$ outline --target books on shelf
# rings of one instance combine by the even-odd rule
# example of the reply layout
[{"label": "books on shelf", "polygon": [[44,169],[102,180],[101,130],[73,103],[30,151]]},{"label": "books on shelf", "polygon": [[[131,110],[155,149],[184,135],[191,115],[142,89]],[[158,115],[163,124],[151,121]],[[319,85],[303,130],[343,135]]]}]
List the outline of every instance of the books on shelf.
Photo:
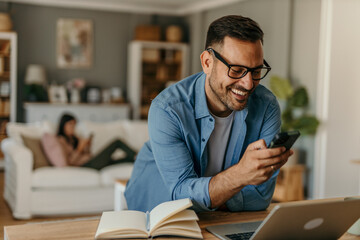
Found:
[{"label": "books on shelf", "polygon": [[201,230],[197,222],[199,220],[195,212],[186,208],[192,207],[192,203],[190,199],[179,199],[181,200],[170,201],[162,203],[155,207],[150,213],[146,213],[139,211],[126,210],[120,211],[103,212],[95,235],[95,239],[131,238],[147,238],[161,236],[177,236],[203,239],[202,238]]},{"label": "books on shelf", "polygon": [[9,116],[10,114],[10,100],[8,99],[0,99],[0,117]]}]

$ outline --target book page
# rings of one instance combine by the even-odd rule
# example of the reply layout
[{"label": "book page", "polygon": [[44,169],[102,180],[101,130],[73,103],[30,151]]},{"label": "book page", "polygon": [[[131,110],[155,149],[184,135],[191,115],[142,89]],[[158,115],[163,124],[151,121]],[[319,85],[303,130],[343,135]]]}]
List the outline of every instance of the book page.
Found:
[{"label": "book page", "polygon": [[121,237],[126,236],[126,234],[132,235],[138,233],[147,237],[146,222],[146,214],[142,212],[138,211],[113,211],[109,212],[103,212],[98,227],[95,237],[96,238],[113,236],[114,237],[121,235]]},{"label": "book page", "polygon": [[191,221],[188,221],[172,222],[164,225],[154,231],[151,235],[152,237],[164,235],[175,236],[183,236],[195,238],[203,238],[201,232],[201,230],[199,226],[195,220]]},{"label": "book page", "polygon": [[192,204],[191,200],[187,198],[188,199],[183,199],[172,201],[165,202],[160,204],[154,208],[153,209],[150,213],[150,230],[151,230],[156,227],[167,219],[179,212],[187,208],[192,206]]},{"label": "book page", "polygon": [[[155,230],[160,228],[164,225],[174,222],[185,221],[197,221],[199,220],[194,210],[187,209],[177,213],[171,217],[160,223],[155,227],[153,227],[151,231],[155,231]],[[151,232],[150,233],[151,235]]]}]

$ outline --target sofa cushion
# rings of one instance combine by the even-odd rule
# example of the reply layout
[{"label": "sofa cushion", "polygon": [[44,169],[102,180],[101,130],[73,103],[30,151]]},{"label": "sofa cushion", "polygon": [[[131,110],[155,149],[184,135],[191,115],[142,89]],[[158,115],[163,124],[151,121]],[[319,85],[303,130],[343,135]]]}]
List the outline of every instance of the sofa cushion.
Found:
[{"label": "sofa cushion", "polygon": [[121,138],[124,134],[124,129],[122,125],[122,121],[118,121],[105,123],[100,123],[85,121],[78,123],[81,133],[82,137],[86,138],[93,134],[92,142],[90,151],[94,156],[98,153],[112,142],[117,139]]},{"label": "sofa cushion", "polygon": [[43,122],[27,123],[21,123],[11,122],[6,125],[7,135],[11,138],[12,138],[17,142],[21,144],[25,144],[24,143],[21,136],[26,136],[40,139],[43,134],[46,133],[55,133],[55,126],[49,122],[47,121],[41,121]]},{"label": "sofa cushion", "polygon": [[129,146],[137,152],[139,152],[145,142],[149,140],[148,130],[148,126],[147,121],[143,120],[134,120],[130,121],[123,121],[124,135],[122,136],[123,138]]},{"label": "sofa cushion", "polygon": [[42,148],[40,139],[36,138],[26,137],[28,136],[22,136],[22,139],[26,147],[30,149],[31,150],[33,154],[33,158],[34,162],[33,167],[34,169],[47,166],[51,166],[50,165],[44,153]]},{"label": "sofa cushion", "polygon": [[32,175],[32,188],[66,188],[89,187],[98,187],[100,184],[100,176],[98,171],[90,168],[80,167],[67,167],[47,167],[39,168],[34,171]]},{"label": "sofa cushion", "polygon": [[41,143],[44,150],[45,154],[49,161],[52,165],[58,167],[62,167],[67,166],[67,163],[65,155],[61,145],[56,136],[52,134],[46,133],[42,136],[41,141]]},{"label": "sofa cushion", "polygon": [[141,120],[133,121],[125,120],[113,121],[115,122],[100,123],[85,121],[79,123],[78,130],[81,135],[86,138],[91,134],[95,135],[94,136],[92,141],[91,152],[94,155],[100,151],[106,146],[110,144],[113,140],[119,139],[123,141],[133,149],[137,152],[139,151],[145,142],[149,139],[147,121]]},{"label": "sofa cushion", "polygon": [[110,186],[114,185],[115,181],[118,179],[129,179],[131,175],[133,168],[133,163],[119,163],[121,164],[116,164],[108,166],[100,170],[100,176],[101,184],[104,186]]}]

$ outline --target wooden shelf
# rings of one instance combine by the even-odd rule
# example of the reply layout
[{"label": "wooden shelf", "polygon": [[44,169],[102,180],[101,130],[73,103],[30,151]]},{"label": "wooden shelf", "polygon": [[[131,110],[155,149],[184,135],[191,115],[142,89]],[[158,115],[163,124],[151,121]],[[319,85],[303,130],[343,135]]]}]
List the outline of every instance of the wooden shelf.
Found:
[{"label": "wooden shelf", "polygon": [[133,108],[133,118],[137,119],[141,118],[146,119],[147,117],[149,100],[154,98],[159,93],[169,85],[169,82],[173,83],[180,80],[188,75],[188,61],[189,48],[187,44],[183,43],[179,43],[140,41],[132,41],[129,45],[129,51],[128,92],[128,99]]},{"label": "wooden shelf", "polygon": [[0,78],[7,79],[11,78],[10,77],[10,72],[6,71],[7,72],[2,72],[4,73],[0,74]]}]

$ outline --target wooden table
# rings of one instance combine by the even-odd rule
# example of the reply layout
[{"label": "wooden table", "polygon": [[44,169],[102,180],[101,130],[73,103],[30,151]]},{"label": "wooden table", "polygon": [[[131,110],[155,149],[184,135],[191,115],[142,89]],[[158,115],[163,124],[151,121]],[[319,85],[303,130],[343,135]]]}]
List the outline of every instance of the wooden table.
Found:
[{"label": "wooden table", "polygon": [[[4,240],[31,240],[35,239],[40,240],[49,240],[58,239],[56,240],[66,239],[77,240],[94,239],[95,234],[98,225],[99,219],[94,219],[90,220],[85,220],[62,222],[57,222],[8,226],[4,227],[5,236]],[[216,212],[206,212],[198,214],[200,220],[199,224],[201,228],[204,239],[217,239],[215,236],[205,230],[205,227],[212,225],[240,222],[263,220],[270,211],[276,204],[272,204],[267,211],[249,212],[241,212],[235,213],[218,211]],[[356,239],[360,239],[360,236],[356,236],[346,233],[339,239],[343,240]],[[185,238],[177,238],[182,240]],[[158,239],[164,239],[163,237]]]}]

